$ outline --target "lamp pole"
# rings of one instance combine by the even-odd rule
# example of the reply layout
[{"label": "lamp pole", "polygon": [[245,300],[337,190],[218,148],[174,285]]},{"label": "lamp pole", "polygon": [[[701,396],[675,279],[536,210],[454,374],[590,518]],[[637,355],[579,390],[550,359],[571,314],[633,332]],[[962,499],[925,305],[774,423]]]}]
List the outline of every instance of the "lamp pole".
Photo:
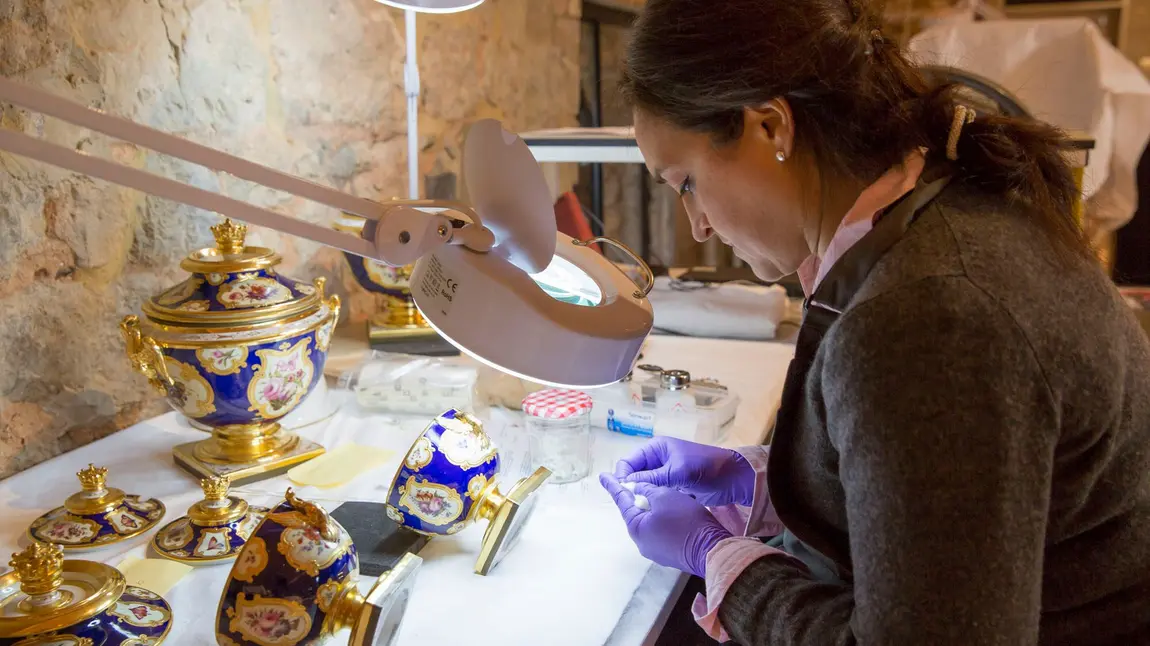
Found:
[{"label": "lamp pole", "polygon": [[420,198],[419,181],[419,149],[418,118],[420,89],[420,79],[417,60],[416,25],[416,11],[405,8],[406,37],[406,58],[404,68],[404,80],[407,103],[408,182],[408,198],[414,200]]}]

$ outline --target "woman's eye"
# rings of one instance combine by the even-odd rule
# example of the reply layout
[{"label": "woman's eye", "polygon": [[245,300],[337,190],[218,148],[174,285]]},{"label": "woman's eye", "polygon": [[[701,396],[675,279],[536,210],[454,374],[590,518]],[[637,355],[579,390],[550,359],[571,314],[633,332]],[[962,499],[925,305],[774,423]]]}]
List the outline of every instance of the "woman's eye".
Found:
[{"label": "woman's eye", "polygon": [[693,183],[692,179],[688,176],[681,184],[678,191],[681,195],[693,192]]}]

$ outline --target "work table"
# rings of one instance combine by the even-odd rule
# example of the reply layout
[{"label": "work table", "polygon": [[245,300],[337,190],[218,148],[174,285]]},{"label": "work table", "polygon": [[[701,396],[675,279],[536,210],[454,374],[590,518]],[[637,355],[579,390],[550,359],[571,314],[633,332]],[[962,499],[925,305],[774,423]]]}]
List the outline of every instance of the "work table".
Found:
[{"label": "work table", "polygon": [[[399,646],[443,643],[585,645],[635,646],[652,643],[686,576],[651,564],[638,554],[611,500],[598,485],[597,472],[612,469],[614,462],[644,441],[595,428],[593,474],[577,484],[544,486],[538,505],[517,546],[487,578],[474,575],[472,568],[483,530],[474,526],[454,536],[433,539],[420,553],[424,561],[398,642]],[[174,465],[170,451],[175,445],[204,437],[173,412],[135,425],[0,482],[0,555],[9,555],[27,543],[23,531],[33,519],[61,502],[78,488],[74,474],[89,463],[108,468],[108,485],[162,499],[168,509],[163,523],[182,515],[202,494],[195,480]],[[642,361],[719,380],[742,398],[737,419],[720,443],[735,446],[763,442],[773,419],[792,345],[651,336]],[[404,451],[429,420],[367,413],[348,403],[347,393],[334,388],[326,393],[333,412],[329,417],[295,430],[331,449],[348,441],[395,451],[389,463],[334,490],[295,486],[297,495],[331,510],[349,499],[382,502]],[[212,631],[217,602],[231,566],[198,567],[165,595],[173,607],[175,625],[165,644],[171,646],[202,646],[215,642]],[[484,421],[500,450],[508,480],[526,468],[523,431],[519,412],[493,408]],[[66,556],[116,564],[127,556],[146,557],[152,533],[93,552]],[[233,492],[258,505],[276,504],[291,483],[286,476],[234,488]]]}]

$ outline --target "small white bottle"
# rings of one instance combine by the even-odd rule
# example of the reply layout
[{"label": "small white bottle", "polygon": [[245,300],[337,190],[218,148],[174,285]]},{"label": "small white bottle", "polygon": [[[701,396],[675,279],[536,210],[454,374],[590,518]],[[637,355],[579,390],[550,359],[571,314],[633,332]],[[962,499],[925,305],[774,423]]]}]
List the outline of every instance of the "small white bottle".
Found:
[{"label": "small white bottle", "polygon": [[690,373],[680,370],[667,370],[662,373],[659,390],[656,394],[655,434],[674,437],[681,439],[694,441],[697,433],[698,419],[694,394],[691,388]]}]

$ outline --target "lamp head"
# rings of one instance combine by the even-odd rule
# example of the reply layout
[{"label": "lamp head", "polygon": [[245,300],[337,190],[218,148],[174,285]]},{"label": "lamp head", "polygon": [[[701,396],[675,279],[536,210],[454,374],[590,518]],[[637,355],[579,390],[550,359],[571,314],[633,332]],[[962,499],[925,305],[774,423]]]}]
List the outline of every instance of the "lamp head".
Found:
[{"label": "lamp head", "polygon": [[[420,257],[410,281],[413,300],[430,326],[465,353],[505,373],[546,385],[583,389],[604,386],[619,381],[630,372],[654,321],[646,292],[603,255],[557,231],[553,199],[539,165],[522,138],[507,131],[495,120],[481,120],[472,125],[466,136],[463,158],[463,182],[484,230],[490,231],[494,243],[484,254],[460,244],[440,246]],[[637,266],[645,267],[641,260],[631,254]]]},{"label": "lamp head", "polygon": [[375,0],[386,5],[401,9],[424,13],[453,13],[465,11],[482,4],[483,0]]}]

